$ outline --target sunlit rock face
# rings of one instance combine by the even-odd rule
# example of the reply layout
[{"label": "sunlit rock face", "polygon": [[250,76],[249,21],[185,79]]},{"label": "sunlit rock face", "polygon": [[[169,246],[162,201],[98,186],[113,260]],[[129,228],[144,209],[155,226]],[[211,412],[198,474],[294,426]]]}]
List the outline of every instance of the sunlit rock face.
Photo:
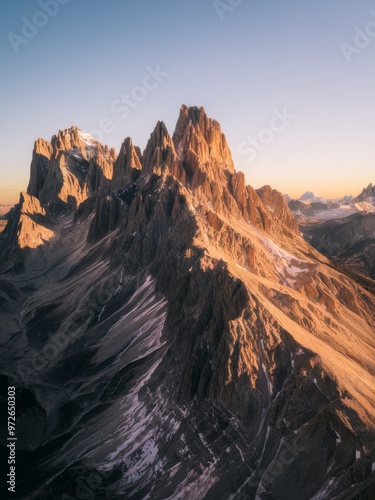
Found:
[{"label": "sunlit rock face", "polygon": [[38,198],[48,208],[52,203],[52,211],[58,207],[67,210],[71,208],[76,208],[85,200],[96,192],[113,177],[113,165],[116,155],[114,150],[102,145],[87,134],[83,133],[76,127],[71,127],[53,136],[50,143],[41,139],[37,140],[34,147],[29,186],[27,193]]},{"label": "sunlit rock face", "polygon": [[23,193],[1,237],[0,303],[2,318],[2,381],[17,386],[19,457],[19,497],[45,499],[64,497],[164,499],[290,499],[367,498],[375,489],[375,383],[375,297],[304,241],[282,195],[268,186],[258,190],[246,185],[243,173],[235,171],[228,146],[219,124],[206,116],[203,108],[182,107],[174,135],[169,135],[164,122],[158,122],[143,152],[127,137],[118,155],[74,127],[55,136],[50,143],[38,139],[34,149],[28,193]]}]

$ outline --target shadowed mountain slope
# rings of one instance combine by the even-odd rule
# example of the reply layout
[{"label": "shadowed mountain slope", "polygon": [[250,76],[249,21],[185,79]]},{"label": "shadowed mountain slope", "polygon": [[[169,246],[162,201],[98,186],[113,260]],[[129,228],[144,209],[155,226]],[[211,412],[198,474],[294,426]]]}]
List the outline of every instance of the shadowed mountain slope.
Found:
[{"label": "shadowed mountain slope", "polygon": [[[268,186],[255,191],[234,168],[229,147],[218,123],[208,118],[203,109],[182,107],[173,137],[159,121],[143,153],[127,138],[118,155],[74,127],[55,136],[50,143],[38,139],[34,148],[28,192],[23,194],[0,240],[2,337],[2,379],[17,387],[18,415],[19,498],[44,498],[76,497],[83,481],[90,498],[215,499],[368,499],[375,490],[375,298],[352,279],[334,269],[325,257],[305,242],[283,196]],[[32,474],[23,472],[32,463]]]}]

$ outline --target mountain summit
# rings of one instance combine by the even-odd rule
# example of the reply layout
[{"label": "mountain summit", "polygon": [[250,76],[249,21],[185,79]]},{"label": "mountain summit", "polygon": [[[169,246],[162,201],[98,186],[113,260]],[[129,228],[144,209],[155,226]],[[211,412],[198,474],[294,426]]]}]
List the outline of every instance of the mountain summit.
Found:
[{"label": "mountain summit", "polygon": [[371,182],[367,187],[368,188],[364,188],[360,195],[359,195],[352,201],[357,202],[368,202],[374,205],[375,205],[375,186],[373,186]]},{"label": "mountain summit", "polygon": [[319,202],[324,201],[322,197],[318,196],[316,193],[307,191],[298,199],[298,201],[305,202]]},{"label": "mountain summit", "polygon": [[[3,320],[2,342],[6,347],[2,360],[1,380],[17,387],[17,431],[22,460],[19,465],[19,491],[25,499],[32,491],[33,498],[74,497],[83,480],[92,498],[137,498],[274,499],[364,498],[375,489],[375,331],[375,297],[305,242],[283,196],[268,185],[256,191],[245,183],[244,174],[235,171],[227,142],[218,122],[208,118],[203,108],[182,106],[174,134],[170,136],[163,121],[158,121],[143,152],[127,137],[117,154],[74,127],[57,134],[50,142],[39,139],[34,146],[29,186],[8,219],[8,225],[1,237],[0,307]],[[34,463],[32,476],[25,470]]]}]

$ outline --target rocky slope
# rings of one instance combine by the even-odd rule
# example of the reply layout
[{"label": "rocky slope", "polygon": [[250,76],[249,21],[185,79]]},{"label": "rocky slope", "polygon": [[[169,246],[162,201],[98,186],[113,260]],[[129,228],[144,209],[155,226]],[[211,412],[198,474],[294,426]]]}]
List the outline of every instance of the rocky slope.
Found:
[{"label": "rocky slope", "polygon": [[4,230],[7,224],[7,219],[8,215],[7,215],[13,207],[12,205],[1,205],[0,203],[0,233]]},{"label": "rocky slope", "polygon": [[356,203],[366,202],[371,204],[375,204],[375,186],[374,186],[370,183],[367,187],[363,189],[361,193],[353,200]]},{"label": "rocky slope", "polygon": [[[342,204],[329,202],[318,203],[303,203],[297,200],[290,201],[288,205],[298,219],[300,228],[308,242],[315,248],[331,259],[338,266],[354,276],[358,274],[375,280],[375,238],[374,227],[375,193],[374,188],[371,183],[357,197]],[[371,290],[375,289],[375,284],[370,282],[366,284]]]},{"label": "rocky slope", "polygon": [[308,242],[315,248],[330,258],[339,265],[375,280],[375,213],[358,213],[342,219],[327,221],[321,224],[306,224],[301,227]]},{"label": "rocky slope", "polygon": [[17,386],[19,498],[65,498],[240,499],[369,499],[375,490],[375,377],[374,296],[335,268],[303,239],[282,195],[268,187],[256,191],[245,183],[244,174],[235,171],[229,149],[219,124],[207,117],[203,109],[182,107],[173,137],[159,121],[143,153],[127,138],[118,156],[74,127],[55,136],[50,143],[40,140],[35,144],[28,192],[24,193],[1,239],[0,304],[4,327],[0,335],[3,350],[1,378]]}]

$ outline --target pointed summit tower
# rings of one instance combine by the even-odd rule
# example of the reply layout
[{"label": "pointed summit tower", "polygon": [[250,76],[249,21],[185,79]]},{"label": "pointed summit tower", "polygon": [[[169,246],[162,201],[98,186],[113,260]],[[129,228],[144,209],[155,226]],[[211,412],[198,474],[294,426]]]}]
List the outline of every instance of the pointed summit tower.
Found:
[{"label": "pointed summit tower", "polygon": [[202,181],[203,178],[207,176],[212,180],[217,180],[222,177],[223,171],[234,172],[234,166],[230,150],[225,137],[218,122],[208,118],[203,107],[188,107],[184,105],[180,109],[180,114],[173,137],[176,150],[187,174],[187,180],[193,188]]}]

